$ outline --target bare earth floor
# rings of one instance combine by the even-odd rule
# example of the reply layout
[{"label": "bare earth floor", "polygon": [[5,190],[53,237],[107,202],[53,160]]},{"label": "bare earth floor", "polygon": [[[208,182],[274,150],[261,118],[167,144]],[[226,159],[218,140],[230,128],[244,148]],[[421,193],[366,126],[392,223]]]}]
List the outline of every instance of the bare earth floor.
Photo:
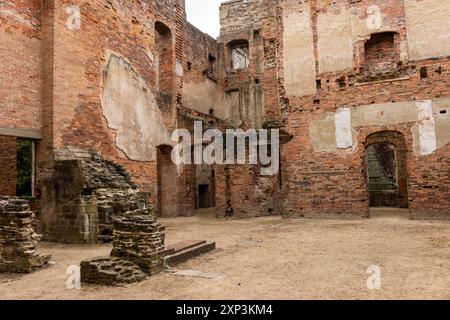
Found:
[{"label": "bare earth floor", "polygon": [[[117,288],[85,286],[80,290],[69,290],[66,286],[66,268],[86,258],[108,255],[111,247],[107,245],[84,246],[41,243],[41,251],[53,255],[54,266],[29,275],[0,275],[0,299],[261,299],[450,299],[450,222],[436,221],[409,221],[402,210],[377,209],[372,211],[372,218],[367,220],[283,220],[277,217],[239,220],[217,220],[207,213],[192,218],[160,219],[167,227],[167,244],[189,239],[202,239],[216,241],[218,247],[216,251],[181,265],[177,269],[224,273],[225,277],[217,279],[182,277],[167,273],[163,273],[138,284]],[[378,265],[382,271],[381,290],[367,290],[367,268],[371,265]]]}]

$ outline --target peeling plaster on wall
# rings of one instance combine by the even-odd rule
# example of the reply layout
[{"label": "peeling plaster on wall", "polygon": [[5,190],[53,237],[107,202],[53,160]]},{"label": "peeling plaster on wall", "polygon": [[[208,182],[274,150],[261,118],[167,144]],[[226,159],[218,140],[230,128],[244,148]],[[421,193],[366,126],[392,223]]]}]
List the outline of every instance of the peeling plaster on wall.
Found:
[{"label": "peeling plaster on wall", "polygon": [[209,114],[209,109],[214,109],[214,114],[217,118],[225,120],[230,118],[230,111],[229,107],[225,107],[223,100],[224,99],[222,91],[218,89],[217,85],[213,80],[206,79],[205,81],[200,83],[186,82],[183,85],[183,101],[185,106],[205,114]]},{"label": "peeling plaster on wall", "polygon": [[432,100],[428,100],[426,101],[418,101],[417,103],[419,127],[419,132],[420,150],[422,155],[428,155],[433,153],[437,149],[436,132],[435,123],[433,113]]},{"label": "peeling plaster on wall", "polygon": [[433,101],[433,114],[435,122],[436,133],[437,147],[438,148],[444,147],[446,145],[450,142],[450,98],[444,98],[438,99]]},{"label": "peeling plaster on wall", "polygon": [[349,148],[353,146],[352,127],[351,120],[351,112],[350,108],[342,108],[336,111],[335,118],[336,140],[336,146],[341,149]]},{"label": "peeling plaster on wall", "polygon": [[313,43],[313,36],[311,23],[309,3],[304,3],[300,5],[302,10],[290,11],[286,10],[283,17],[284,31],[284,57],[285,87],[287,95],[298,96],[312,95],[316,93],[315,72],[315,62]]},{"label": "peeling plaster on wall", "polygon": [[[397,32],[396,28],[386,24],[384,19],[385,13],[381,13],[380,25],[379,28],[372,28],[373,21],[370,21],[371,17],[365,18],[361,18],[360,14],[349,9],[340,9],[340,12],[331,11],[319,12],[317,26],[318,41],[317,43],[318,49],[319,73],[340,72],[354,68],[354,46],[358,41],[365,40],[373,33],[386,32]],[[406,41],[401,41],[400,45],[401,53],[401,61],[406,61],[408,58],[408,50]]]},{"label": "peeling plaster on wall", "polygon": [[[310,123],[309,132],[313,146],[314,152],[327,152],[338,153],[339,149],[353,146],[352,153],[357,149],[356,138],[359,128],[373,126],[384,126],[395,125],[405,123],[413,123],[412,131],[413,139],[413,150],[416,155],[426,155],[432,153],[437,149],[445,146],[450,143],[450,98],[444,98],[431,101],[408,101],[392,103],[364,105],[349,109],[339,109],[337,113],[328,112],[319,118]],[[350,121],[348,118],[348,111],[350,114]],[[347,126],[350,122],[350,131]],[[353,143],[350,142],[353,137]]]},{"label": "peeling plaster on wall", "polygon": [[313,146],[315,152],[327,152],[331,150],[336,150],[336,130],[327,130],[327,128],[335,127],[335,113],[331,112],[327,112],[324,117],[316,121],[313,121],[310,125],[310,136]]},{"label": "peeling plaster on wall", "polygon": [[177,60],[176,63],[175,68],[175,72],[178,77],[183,77],[184,72],[183,70],[183,66],[181,62],[182,61]]},{"label": "peeling plaster on wall", "polygon": [[450,55],[450,28],[450,1],[436,0],[405,0],[405,11],[408,39],[409,54],[411,59],[418,60],[429,58],[446,56]]},{"label": "peeling plaster on wall", "polygon": [[104,69],[104,80],[102,98],[102,104],[103,114],[107,120],[109,128],[117,130],[116,141],[116,146],[126,154],[131,160],[144,161],[152,161],[156,160],[156,147],[162,144],[166,144],[171,145],[169,132],[163,124],[162,115],[157,105],[155,97],[152,91],[141,77],[125,59],[116,54],[108,52],[106,61],[108,62]]},{"label": "peeling plaster on wall", "polygon": [[319,68],[320,73],[340,71],[353,68],[353,46],[351,36],[351,14],[350,10],[343,10],[339,15],[329,12],[318,15],[318,22],[317,26],[318,30],[318,36]]},{"label": "peeling plaster on wall", "polygon": [[418,118],[417,108],[414,101],[410,102],[406,101],[404,102],[400,102],[359,106],[352,111],[352,125],[355,127],[360,127],[374,125],[382,126],[383,125],[396,124],[408,122],[416,122]]}]

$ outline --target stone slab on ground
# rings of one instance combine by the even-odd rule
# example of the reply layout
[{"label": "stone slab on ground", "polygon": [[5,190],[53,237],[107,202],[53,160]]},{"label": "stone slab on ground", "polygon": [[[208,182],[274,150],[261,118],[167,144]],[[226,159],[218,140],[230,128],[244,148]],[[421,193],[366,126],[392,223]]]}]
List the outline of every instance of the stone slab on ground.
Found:
[{"label": "stone slab on ground", "polygon": [[196,270],[179,270],[181,271],[173,272],[173,275],[178,276],[209,279],[214,280],[218,280],[222,279],[226,277],[226,274],[225,274],[221,272],[204,272]]},{"label": "stone slab on ground", "polygon": [[211,251],[215,250],[216,246],[216,242],[208,242],[204,241],[198,245],[184,249],[173,254],[168,255],[164,257],[164,262],[165,266],[173,267],[196,257],[202,255]]}]

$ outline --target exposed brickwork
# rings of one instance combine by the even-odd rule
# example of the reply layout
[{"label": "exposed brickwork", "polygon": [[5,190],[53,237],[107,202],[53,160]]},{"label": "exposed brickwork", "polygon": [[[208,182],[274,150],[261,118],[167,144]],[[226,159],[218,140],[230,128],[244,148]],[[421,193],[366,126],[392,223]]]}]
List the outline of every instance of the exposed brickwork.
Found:
[{"label": "exposed brickwork", "polygon": [[[221,35],[216,41],[185,21],[184,0],[99,0],[90,2],[79,0],[24,1],[16,0],[4,4],[8,13],[0,15],[0,54],[4,58],[0,65],[0,81],[5,84],[0,89],[0,128],[40,129],[43,139],[36,144],[36,193],[43,205],[52,207],[55,195],[54,181],[75,186],[77,195],[83,188],[75,173],[64,181],[60,162],[77,163],[93,152],[114,163],[121,165],[130,178],[164,216],[191,216],[199,205],[199,169],[194,165],[175,166],[171,163],[168,137],[175,128],[186,128],[192,133],[194,121],[202,121],[205,128],[281,128],[284,135],[281,153],[281,174],[270,177],[261,177],[258,166],[240,165],[207,167],[210,192],[220,216],[256,216],[281,213],[286,217],[367,217],[369,213],[369,194],[365,164],[366,147],[376,141],[391,143],[397,148],[399,175],[400,206],[409,207],[413,218],[450,218],[449,143],[443,138],[430,155],[417,153],[419,120],[408,117],[404,103],[425,100],[448,99],[450,95],[450,58],[448,54],[416,60],[410,57],[411,34],[407,32],[408,25],[416,22],[407,19],[406,0],[306,0],[234,0],[221,4]],[[136,127],[137,119],[131,119],[121,128],[103,113],[106,66],[111,53],[124,61],[147,93],[145,100],[136,102],[136,116],[149,111],[138,109],[154,97],[160,130],[149,124],[134,141],[121,142],[140,154],[140,137],[158,134],[165,143],[152,146],[157,151],[149,161],[138,161],[119,146],[118,140],[123,139],[120,130],[127,132]],[[363,106],[389,104],[403,115],[404,119],[393,118],[381,124],[362,124],[351,127],[353,143],[351,147],[317,151],[315,141],[333,134],[335,128],[312,131],[313,124],[333,118],[340,108],[349,108],[352,115]],[[294,28],[285,24],[286,14],[309,14],[301,26],[304,35],[311,31],[311,40],[297,39],[297,50],[311,49],[311,63],[313,94],[292,94],[289,90],[289,70],[298,67],[288,60],[289,46],[287,32]],[[349,43],[350,64],[324,72],[324,57],[332,60],[346,53],[329,47],[323,52],[323,38],[345,26],[327,26],[323,19],[336,23],[349,20],[349,39],[328,40],[326,45]],[[80,237],[79,219],[70,219],[74,212],[67,210],[68,219],[57,217],[62,211],[40,210],[44,233],[52,233],[49,226],[57,226],[59,239],[67,239],[73,231]],[[12,194],[15,187],[12,152],[13,138],[0,138],[0,176],[11,182],[0,186],[0,193]],[[232,69],[232,50],[237,44],[249,47],[249,67],[237,70]],[[448,113],[446,101],[434,110],[437,130],[445,137]],[[370,31],[365,30],[370,5],[377,5],[382,16],[381,25]],[[69,4],[80,7],[80,29],[67,28]],[[108,217],[108,203],[114,203],[107,197],[105,207],[92,213]],[[379,117],[395,111],[385,109]],[[68,226],[75,220],[76,228]]]},{"label": "exposed brickwork", "polygon": [[0,136],[0,195],[7,195],[12,196],[16,195],[16,164],[17,154],[16,147],[17,139],[14,137],[4,136]]},{"label": "exposed brickwork", "polygon": [[3,1],[1,5],[0,24],[0,55],[2,59],[0,66],[0,127],[35,129],[40,129],[42,116],[41,99],[41,19],[42,7],[41,0],[13,0],[11,1]]},{"label": "exposed brickwork", "polygon": [[[352,214],[356,216],[366,216],[368,211],[368,196],[363,164],[364,142],[367,136],[378,131],[389,130],[397,130],[405,136],[408,160],[408,182],[409,204],[413,215],[427,218],[448,216],[450,208],[448,196],[448,146],[440,149],[430,156],[414,156],[411,130],[412,123],[394,124],[378,127],[365,127],[357,128],[358,147],[356,152],[350,155],[319,153],[313,152],[309,132],[309,124],[326,112],[335,111],[340,107],[355,107],[364,104],[411,100],[431,99],[450,95],[449,82],[449,58],[429,60],[404,62],[401,67],[402,74],[397,73],[392,82],[363,83],[355,81],[361,71],[357,60],[354,71],[337,74],[318,74],[316,78],[321,80],[322,86],[315,95],[301,98],[287,97],[289,103],[282,116],[286,122],[286,129],[295,136],[293,141],[284,148],[283,161],[284,192],[287,196],[284,205],[284,213],[289,216],[312,216]],[[405,22],[402,2],[389,1],[385,4],[377,3],[385,16],[385,22],[398,32],[394,37],[393,47],[386,41],[381,42],[382,57],[389,59],[386,72],[379,73],[377,78],[371,78],[370,81],[383,80],[392,76],[392,62],[400,59],[397,50],[399,41],[406,38]],[[364,11],[372,1],[361,1],[355,2],[339,1],[329,7],[331,11],[350,6],[356,10]],[[427,79],[421,79],[419,70],[423,67],[433,70]],[[370,60],[374,58],[371,45],[366,45],[369,50],[366,57]],[[344,85],[340,85],[338,80],[342,77]],[[315,1],[310,4],[315,11]],[[430,201],[428,197],[434,197],[436,201]],[[434,72],[434,70],[446,70],[441,72]],[[406,74],[407,79],[400,78]],[[360,61],[362,65],[368,65]]]},{"label": "exposed brickwork", "polygon": [[[381,131],[368,136],[367,140],[365,144],[366,150],[370,145],[377,144],[383,144],[383,143],[391,145],[395,147],[395,153],[394,157],[395,163],[396,168],[393,174],[397,176],[398,190],[398,206],[404,208],[408,208],[408,179],[407,166],[408,152],[404,138],[399,132],[391,131]],[[367,173],[367,167],[365,171]]]}]

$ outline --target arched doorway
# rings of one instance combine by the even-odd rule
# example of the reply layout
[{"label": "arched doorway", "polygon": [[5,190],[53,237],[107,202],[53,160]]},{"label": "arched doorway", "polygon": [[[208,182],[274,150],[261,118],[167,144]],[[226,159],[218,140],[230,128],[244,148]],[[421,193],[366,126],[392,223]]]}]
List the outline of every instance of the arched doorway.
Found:
[{"label": "arched doorway", "polygon": [[165,145],[157,147],[157,168],[158,190],[158,212],[160,217],[172,217],[177,216],[177,168],[171,159],[172,147]]},{"label": "arched doorway", "polygon": [[407,153],[406,142],[402,133],[394,131],[383,131],[372,134],[368,137],[366,142],[365,163],[370,203],[370,207],[387,207],[408,208],[408,194],[407,185],[408,181],[407,166]]}]

